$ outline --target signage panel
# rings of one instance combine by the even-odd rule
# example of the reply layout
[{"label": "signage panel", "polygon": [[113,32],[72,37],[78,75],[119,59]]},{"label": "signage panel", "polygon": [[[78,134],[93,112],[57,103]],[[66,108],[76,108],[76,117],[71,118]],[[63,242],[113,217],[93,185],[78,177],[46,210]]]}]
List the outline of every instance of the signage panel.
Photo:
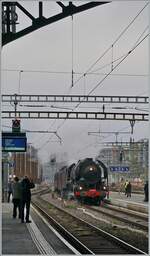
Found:
[{"label": "signage panel", "polygon": [[111,172],[128,172],[129,170],[129,166],[111,166],[109,167]]},{"label": "signage panel", "polygon": [[16,136],[16,135],[14,136],[12,132],[12,134],[10,133],[6,135],[5,133],[3,134],[2,135],[2,151],[5,152],[24,152],[26,151],[27,141],[26,136]]}]

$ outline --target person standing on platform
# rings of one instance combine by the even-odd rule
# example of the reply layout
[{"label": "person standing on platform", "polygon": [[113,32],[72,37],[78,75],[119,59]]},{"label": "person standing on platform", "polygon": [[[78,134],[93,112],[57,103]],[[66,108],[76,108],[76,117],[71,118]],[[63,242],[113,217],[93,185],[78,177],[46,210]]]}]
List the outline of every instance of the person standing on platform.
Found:
[{"label": "person standing on platform", "polygon": [[14,182],[12,186],[12,191],[13,201],[12,199],[13,205],[13,218],[16,218],[17,216],[17,208],[18,210],[18,217],[21,218],[21,210],[20,206],[21,192],[21,184],[19,183],[19,179],[20,178],[16,177],[14,178]]},{"label": "person standing on platform", "polygon": [[31,193],[30,189],[34,188],[35,186],[32,180],[30,180],[26,175],[21,182],[21,223],[24,223],[24,209],[26,206],[26,215],[25,220],[26,218],[26,223],[31,223],[31,221],[29,219],[30,207],[31,197]]},{"label": "person standing on platform", "polygon": [[10,200],[10,197],[12,193],[12,180],[10,178],[8,181],[7,189],[8,195],[7,201],[9,204]]},{"label": "person standing on platform", "polygon": [[127,194],[127,186],[129,182],[128,181],[127,179],[124,185],[125,193],[126,196]]},{"label": "person standing on platform", "polygon": [[132,187],[130,182],[129,181],[126,187],[126,193],[127,197],[131,197],[131,189]]},{"label": "person standing on platform", "polygon": [[123,192],[124,186],[124,180],[125,179],[121,178],[118,191],[119,193],[119,194]]},{"label": "person standing on platform", "polygon": [[149,193],[148,188],[148,182],[147,180],[144,186],[144,191],[145,197],[144,202],[148,202],[149,198],[148,197],[148,191]]}]

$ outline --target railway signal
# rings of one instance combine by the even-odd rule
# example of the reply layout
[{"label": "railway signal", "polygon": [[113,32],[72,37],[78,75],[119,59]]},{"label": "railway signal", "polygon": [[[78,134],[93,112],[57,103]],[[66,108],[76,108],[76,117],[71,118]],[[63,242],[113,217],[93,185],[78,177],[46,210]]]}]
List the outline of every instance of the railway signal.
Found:
[{"label": "railway signal", "polygon": [[12,120],[12,132],[19,133],[20,133],[20,120],[18,119],[14,119],[16,120]]}]

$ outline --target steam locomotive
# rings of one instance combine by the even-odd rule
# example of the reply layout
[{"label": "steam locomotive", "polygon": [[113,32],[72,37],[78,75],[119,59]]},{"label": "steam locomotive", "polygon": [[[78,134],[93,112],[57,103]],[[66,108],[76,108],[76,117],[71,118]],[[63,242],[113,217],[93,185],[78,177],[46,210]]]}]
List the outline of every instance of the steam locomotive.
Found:
[{"label": "steam locomotive", "polygon": [[63,167],[55,174],[54,179],[54,187],[57,192],[64,195],[66,197],[74,193],[74,197],[80,202],[85,203],[90,203],[98,205],[100,205],[103,200],[109,196],[108,181],[108,172],[107,168],[104,164],[104,163],[99,160],[95,160],[95,161],[91,158],[86,158],[82,160],[79,160],[77,164],[74,163],[69,166],[65,166]]}]

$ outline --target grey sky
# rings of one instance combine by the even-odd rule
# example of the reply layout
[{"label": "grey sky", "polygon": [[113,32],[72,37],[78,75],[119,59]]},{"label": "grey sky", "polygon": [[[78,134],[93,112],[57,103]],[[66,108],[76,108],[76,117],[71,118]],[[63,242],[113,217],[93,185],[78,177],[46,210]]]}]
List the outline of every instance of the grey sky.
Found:
[{"label": "grey sky", "polygon": [[[81,94],[88,93],[105,75],[87,75],[70,90],[71,82],[72,58],[72,29],[71,16],[53,24],[47,26],[34,32],[3,47],[2,52],[2,69],[18,71],[2,71],[2,93],[14,94],[19,92],[19,70],[24,70],[21,74],[20,89],[20,94],[68,94]],[[144,6],[149,1],[114,1],[111,3],[100,6],[75,15],[73,19],[73,68],[74,72],[85,72],[106,49],[115,41],[118,36]],[[98,144],[100,138],[88,136],[88,131],[117,131],[123,129],[126,131],[131,131],[130,125],[128,121],[90,121],[67,120],[57,132],[64,142],[60,145],[56,136],[36,134],[27,134],[29,142],[38,148],[42,148],[39,152],[42,160],[46,160],[53,153],[67,152],[70,158],[77,159],[87,156],[93,156],[97,154],[101,146]],[[126,59],[93,93],[101,95],[148,95],[148,54],[148,37]],[[135,44],[142,33],[148,25],[148,8],[147,6],[135,21],[113,48],[113,58],[114,60],[127,53]],[[51,130],[56,130],[64,120],[25,120],[21,120],[22,129],[34,130],[32,129]],[[135,123],[134,135],[135,141],[148,136],[148,122]],[[93,71],[98,70],[99,73],[105,73],[110,71],[111,66],[101,69],[102,66],[111,62],[111,57],[112,53],[110,50],[103,59],[94,66]],[[45,1],[44,4],[45,15],[54,14],[62,10],[52,1]],[[36,1],[22,1],[21,4],[31,10],[35,10]],[[64,74],[33,72],[26,72],[26,70],[45,71],[58,71],[70,72],[70,74]],[[119,139],[125,141],[129,140],[130,135],[119,136]],[[87,104],[86,107],[98,107],[100,111],[103,104],[91,105]],[[111,112],[113,107],[118,105],[107,104],[106,109]],[[82,103],[77,110],[90,110],[90,108],[82,108],[86,106]],[[114,141],[116,137],[112,135],[103,141]],[[11,125],[11,120],[3,120],[3,125]],[[24,24],[19,25],[20,28],[27,25],[27,20],[24,20]],[[81,76],[74,74],[74,81]],[[118,74],[129,74],[127,76],[117,75]],[[71,108],[76,105],[68,104]],[[29,109],[20,107],[20,110]],[[52,109],[48,107],[41,110]],[[147,29],[143,37],[148,33]],[[60,102],[57,106],[63,106]],[[149,108],[144,105],[143,108]],[[137,76],[129,76],[133,74]],[[96,108],[93,110],[98,111]]]}]

